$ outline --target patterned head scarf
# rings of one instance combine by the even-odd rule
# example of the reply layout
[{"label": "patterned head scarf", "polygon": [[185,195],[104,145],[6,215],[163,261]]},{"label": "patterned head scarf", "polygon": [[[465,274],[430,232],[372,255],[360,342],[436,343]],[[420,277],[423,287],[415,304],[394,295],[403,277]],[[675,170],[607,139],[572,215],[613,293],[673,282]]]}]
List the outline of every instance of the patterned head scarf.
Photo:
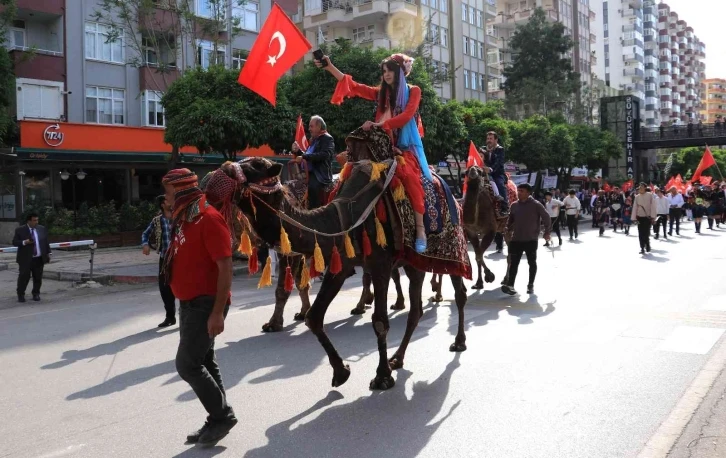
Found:
[{"label": "patterned head scarf", "polygon": [[[218,208],[230,228],[230,232],[234,233],[234,222],[235,204],[233,200],[242,183],[246,181],[239,164],[231,162],[227,162],[220,168],[206,175],[203,181],[203,187],[205,195],[209,203]],[[228,172],[231,172],[232,177]]]}]

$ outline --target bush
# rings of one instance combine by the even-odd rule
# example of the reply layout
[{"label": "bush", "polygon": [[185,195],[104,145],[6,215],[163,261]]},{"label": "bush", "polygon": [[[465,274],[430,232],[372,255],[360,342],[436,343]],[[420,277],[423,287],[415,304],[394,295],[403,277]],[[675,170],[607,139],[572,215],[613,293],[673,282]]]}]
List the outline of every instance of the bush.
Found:
[{"label": "bush", "polygon": [[142,202],[137,205],[125,203],[117,210],[115,202],[110,201],[91,208],[87,202],[80,203],[77,213],[65,208],[55,209],[51,207],[26,207],[23,217],[24,222],[28,214],[36,212],[39,216],[39,223],[47,228],[50,235],[83,236],[96,236],[104,234],[131,231],[143,230],[158,213],[158,209],[153,202]]}]

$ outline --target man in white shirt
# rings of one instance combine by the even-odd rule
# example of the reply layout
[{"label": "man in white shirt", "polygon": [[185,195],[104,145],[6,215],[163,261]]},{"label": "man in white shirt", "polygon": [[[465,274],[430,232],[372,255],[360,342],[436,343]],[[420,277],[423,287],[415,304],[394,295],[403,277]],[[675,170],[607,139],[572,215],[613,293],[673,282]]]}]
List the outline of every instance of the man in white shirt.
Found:
[{"label": "man in white shirt", "polygon": [[[560,229],[560,225],[558,220],[561,206],[564,206],[562,202],[558,200],[553,198],[552,192],[545,192],[545,207],[552,220],[552,231],[556,233],[558,237],[560,246],[562,245],[562,241]],[[550,245],[550,241],[546,241],[544,245],[546,247]]]},{"label": "man in white shirt", "polygon": [[576,197],[574,189],[570,189],[568,195],[564,200],[563,204],[566,214],[568,230],[569,230],[570,240],[573,240],[573,232],[576,240],[578,236],[578,219],[581,208],[580,200]]},{"label": "man in white shirt", "polygon": [[675,221],[676,230],[676,234],[679,235],[681,213],[684,202],[683,196],[679,193],[675,186],[670,188],[669,193],[666,197],[669,205],[669,228],[668,235],[672,235],[674,223]]},{"label": "man in white shirt", "polygon": [[654,226],[655,237],[656,241],[659,237],[660,227],[662,226],[664,238],[667,239],[666,230],[667,223],[670,210],[670,204],[662,189],[657,188],[655,197],[656,207],[656,222]]}]

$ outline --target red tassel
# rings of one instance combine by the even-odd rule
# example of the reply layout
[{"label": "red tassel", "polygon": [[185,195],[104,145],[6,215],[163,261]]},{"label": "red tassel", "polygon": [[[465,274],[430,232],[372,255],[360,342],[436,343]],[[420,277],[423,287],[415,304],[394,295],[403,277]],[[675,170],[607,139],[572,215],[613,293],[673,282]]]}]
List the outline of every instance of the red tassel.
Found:
[{"label": "red tassel", "polygon": [[329,268],[331,273],[335,275],[342,271],[342,263],[340,255],[338,248],[334,244],[332,251]]},{"label": "red tassel", "polygon": [[294,283],[294,279],[291,271],[291,267],[287,265],[286,270],[284,288],[286,292],[291,292],[293,289]]},{"label": "red tassel", "polygon": [[250,275],[256,274],[259,270],[258,250],[257,247],[254,247],[250,256],[248,260],[248,270]]},{"label": "red tassel", "polygon": [[368,256],[372,253],[372,249],[369,237],[368,236],[367,232],[364,228],[363,231],[363,252],[364,256]]},{"label": "red tassel", "polygon": [[310,262],[310,268],[309,270],[311,279],[319,277],[321,275],[315,269],[315,263],[314,259],[311,259]]},{"label": "red tassel", "polygon": [[380,222],[383,223],[387,222],[387,216],[385,206],[382,199],[377,202],[376,209],[376,215]]}]

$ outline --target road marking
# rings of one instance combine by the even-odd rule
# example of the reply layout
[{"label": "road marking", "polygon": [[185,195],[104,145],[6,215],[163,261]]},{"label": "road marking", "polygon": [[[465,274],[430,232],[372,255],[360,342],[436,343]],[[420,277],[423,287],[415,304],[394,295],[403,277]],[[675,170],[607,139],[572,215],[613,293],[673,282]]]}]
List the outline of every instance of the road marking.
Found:
[{"label": "road marking", "polygon": [[726,363],[726,341],[724,341],[699,373],[666,419],[642,449],[637,458],[665,458],[671,450],[709,391]]},{"label": "road marking", "polygon": [[698,354],[704,355],[708,353],[716,342],[720,339],[724,332],[724,329],[687,326],[677,326],[672,332],[660,345],[658,349],[662,351],[670,351],[674,352]]},{"label": "road marking", "polygon": [[77,445],[72,445],[60,450],[52,452],[40,456],[37,458],[55,458],[69,455],[78,451],[87,445],[85,444],[79,444]]}]

